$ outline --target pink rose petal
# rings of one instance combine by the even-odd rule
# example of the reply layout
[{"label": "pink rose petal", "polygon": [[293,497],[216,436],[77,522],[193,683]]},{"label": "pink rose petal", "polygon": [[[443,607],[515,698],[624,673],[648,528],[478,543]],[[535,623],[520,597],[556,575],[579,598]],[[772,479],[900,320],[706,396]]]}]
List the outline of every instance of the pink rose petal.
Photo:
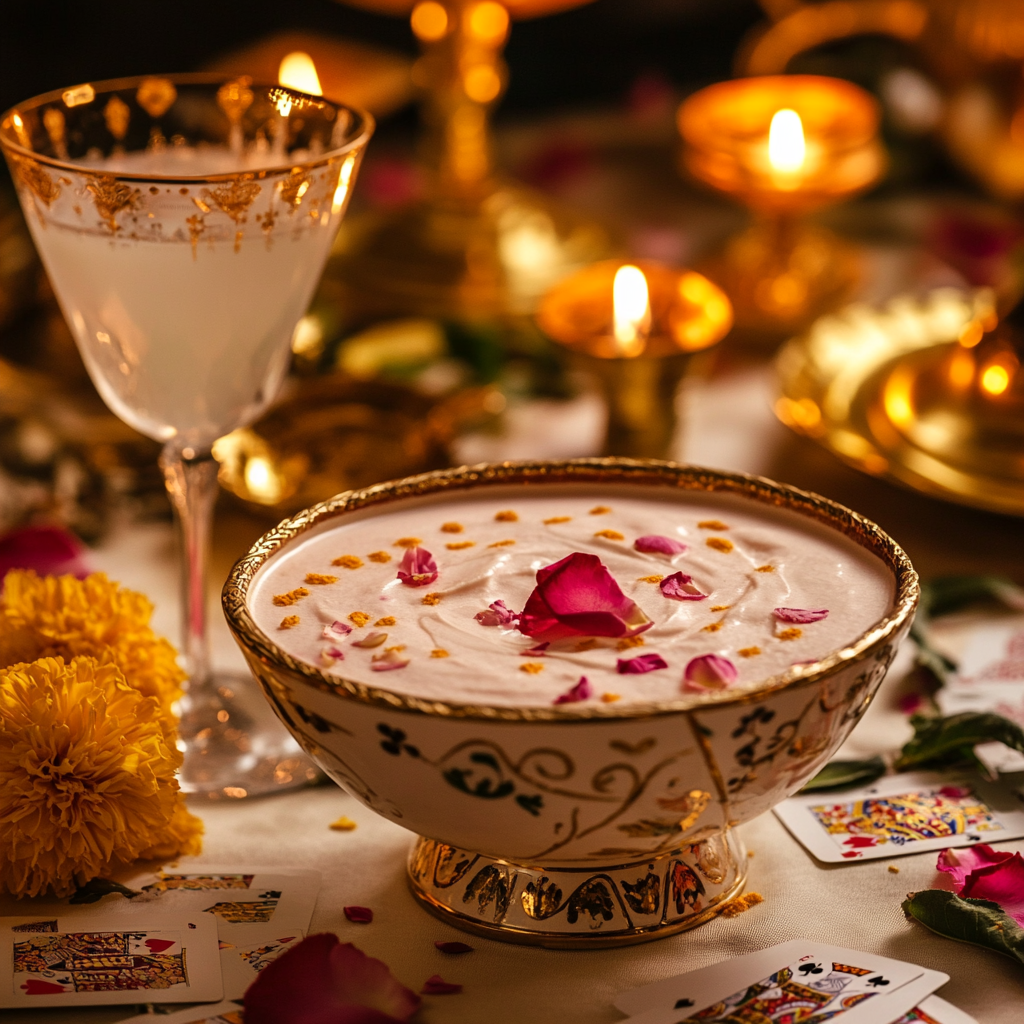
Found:
[{"label": "pink rose petal", "polygon": [[352,627],[340,621],[336,620],[331,624],[324,627],[321,636],[324,639],[342,641],[346,636],[352,632]]},{"label": "pink rose petal", "polygon": [[552,641],[566,637],[589,636],[631,637],[647,629],[653,624],[634,601],[625,596],[608,570],[595,555],[576,552],[536,572],[537,585],[530,596],[517,624],[521,632],[536,639]]},{"label": "pink rose petal", "polygon": [[988,843],[969,847],[942,850],[938,856],[937,869],[950,875],[958,890],[963,886],[966,880],[974,871],[1000,864],[1014,856],[1010,851],[996,851]]},{"label": "pink rose petal", "polygon": [[350,922],[363,924],[367,924],[373,922],[373,912],[370,908],[359,906],[344,906],[343,911],[345,916]]},{"label": "pink rose petal", "polygon": [[410,659],[402,657],[399,651],[387,651],[379,655],[376,655],[371,658],[371,670],[377,672],[387,671],[404,668],[410,663]]},{"label": "pink rose petal", "polygon": [[438,577],[438,571],[437,566],[430,552],[423,548],[417,547],[406,550],[398,568],[397,578],[405,585],[418,587],[433,583]]},{"label": "pink rose petal", "polygon": [[688,549],[688,545],[670,537],[658,535],[647,535],[636,539],[633,546],[636,551],[643,553],[657,553],[672,556],[683,553]]},{"label": "pink rose petal", "polygon": [[344,660],[344,651],[337,647],[333,646],[329,646],[322,649],[321,654],[321,662],[328,666],[332,665],[337,661]]},{"label": "pink rose petal", "polygon": [[550,642],[546,641],[520,652],[520,656],[535,657],[541,657],[545,655],[547,650],[550,646]]},{"label": "pink rose petal", "polygon": [[926,703],[924,696],[918,693],[909,693],[901,696],[898,700],[897,704],[900,711],[908,716],[917,713]]},{"label": "pink rose petal", "polygon": [[737,669],[730,660],[714,654],[709,654],[692,659],[688,664],[684,672],[683,690],[691,692],[702,692],[725,689],[737,680]]},{"label": "pink rose petal", "polygon": [[432,995],[437,995],[456,994],[462,992],[463,988],[461,984],[445,982],[440,975],[432,975],[424,984],[421,990],[421,994]]},{"label": "pink rose petal", "polygon": [[306,1024],[329,1021],[333,1024],[390,1024],[406,1021],[420,1005],[421,999],[398,982],[383,962],[367,956],[351,943],[341,943],[334,934],[315,934],[288,948],[261,972],[246,991],[244,999],[246,1024]]},{"label": "pink rose petal", "polygon": [[644,674],[648,672],[667,668],[668,665],[661,656],[656,653],[647,653],[628,659],[617,659],[616,670],[619,674]]},{"label": "pink rose petal", "polygon": [[679,600],[697,601],[706,599],[707,595],[699,591],[697,587],[692,584],[692,577],[681,572],[676,572],[661,581],[660,588],[663,595],[668,598]]},{"label": "pink rose petal", "polygon": [[1003,911],[1024,928],[1024,859],[1018,851],[1000,862],[977,868],[970,873],[958,895],[965,898],[990,900],[1000,905]]},{"label": "pink rose petal", "polygon": [[474,951],[474,947],[462,942],[456,941],[435,941],[434,946],[443,953],[454,955],[463,954]]},{"label": "pink rose petal", "polygon": [[830,612],[826,609],[815,610],[780,607],[773,610],[776,618],[783,622],[805,624],[820,621],[826,618]]},{"label": "pink rose petal", "polygon": [[518,615],[506,606],[503,601],[497,600],[489,605],[488,609],[478,613],[474,617],[482,626],[503,626],[513,624]]},{"label": "pink rose petal", "polygon": [[552,703],[556,705],[581,702],[590,698],[593,692],[592,688],[586,677],[581,677],[578,683],[565,693],[557,697]]}]

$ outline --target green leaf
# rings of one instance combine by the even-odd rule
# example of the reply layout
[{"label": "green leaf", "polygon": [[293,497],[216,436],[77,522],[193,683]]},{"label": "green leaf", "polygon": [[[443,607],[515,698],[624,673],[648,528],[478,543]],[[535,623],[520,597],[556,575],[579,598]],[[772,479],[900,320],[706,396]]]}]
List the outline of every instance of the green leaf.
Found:
[{"label": "green leaf", "polygon": [[885,762],[879,755],[870,759],[861,761],[851,760],[837,760],[829,763],[802,788],[801,793],[838,789],[858,785],[867,785],[884,775],[886,771]]},{"label": "green leaf", "polygon": [[973,603],[986,600],[995,600],[1009,607],[1020,610],[1024,609],[1024,590],[1009,579],[995,576],[966,575],[939,578],[922,584],[921,606],[928,617],[938,617],[961,609]]},{"label": "green leaf", "polygon": [[961,763],[976,763],[973,752],[974,746],[980,743],[999,741],[1016,750],[1024,752],[1024,731],[1015,723],[999,715],[991,713],[963,713],[955,715],[930,717],[915,715],[910,719],[916,734],[903,748],[893,767],[898,771],[935,767],[946,767]]},{"label": "green leaf", "polygon": [[902,905],[907,916],[940,935],[987,948],[1024,964],[1024,930],[995,902],[979,899],[962,898],[949,891],[930,889],[909,895]]}]

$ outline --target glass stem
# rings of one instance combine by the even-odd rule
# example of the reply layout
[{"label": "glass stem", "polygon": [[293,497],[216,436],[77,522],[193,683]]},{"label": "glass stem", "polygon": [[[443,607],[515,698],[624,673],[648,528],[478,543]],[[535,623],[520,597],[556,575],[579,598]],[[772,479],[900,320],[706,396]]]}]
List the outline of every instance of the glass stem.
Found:
[{"label": "glass stem", "polygon": [[160,460],[168,493],[178,520],[182,550],[183,631],[182,646],[189,675],[188,689],[193,700],[207,687],[210,677],[210,663],[206,619],[205,587],[213,508],[217,494],[217,465],[209,448],[199,449],[172,439],[164,448]]}]

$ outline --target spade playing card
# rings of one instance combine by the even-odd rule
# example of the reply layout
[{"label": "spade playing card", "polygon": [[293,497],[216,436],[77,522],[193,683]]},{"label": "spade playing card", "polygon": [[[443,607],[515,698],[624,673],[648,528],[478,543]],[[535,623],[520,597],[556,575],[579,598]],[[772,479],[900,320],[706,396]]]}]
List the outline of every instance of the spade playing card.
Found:
[{"label": "spade playing card", "polygon": [[617,1008],[632,1015],[628,1024],[723,1024],[738,1020],[774,1020],[801,1019],[849,1024],[888,1024],[914,1007],[949,978],[918,966],[870,954],[803,940],[793,941],[625,993],[614,1002]]},{"label": "spade playing card", "polygon": [[246,947],[226,946],[223,942],[220,955],[224,985],[225,999],[241,999],[258,974],[280,955],[305,937],[302,931],[287,933],[271,935]]},{"label": "spade playing card", "polygon": [[79,915],[48,920],[0,918],[0,1007],[55,1007],[120,1004],[217,1001],[223,994],[217,947],[216,920],[203,914],[152,917],[145,926],[126,927],[123,919],[90,915],[88,923]]},{"label": "spade playing card", "polygon": [[773,811],[795,838],[819,861],[836,863],[892,857],[980,843],[995,843],[1024,837],[1024,806],[1018,793],[1008,786],[986,782],[975,776],[946,776],[935,773],[914,773],[884,778],[869,786],[849,790],[792,797],[778,805]]}]

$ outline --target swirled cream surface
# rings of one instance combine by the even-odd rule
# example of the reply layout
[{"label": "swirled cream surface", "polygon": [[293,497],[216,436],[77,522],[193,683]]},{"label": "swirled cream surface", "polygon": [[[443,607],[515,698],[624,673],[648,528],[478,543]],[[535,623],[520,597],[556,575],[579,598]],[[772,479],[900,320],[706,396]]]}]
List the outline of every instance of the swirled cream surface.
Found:
[{"label": "swirled cream surface", "polygon": [[[421,698],[500,706],[547,706],[580,700],[579,680],[586,678],[583,701],[628,703],[679,699],[696,688],[683,679],[692,661],[711,654],[735,667],[735,679],[712,685],[745,690],[799,662],[817,659],[852,642],[892,610],[895,578],[881,560],[839,533],[796,514],[732,496],[631,487],[591,488],[548,486],[420,500],[364,511],[325,523],[269,560],[250,589],[249,606],[258,626],[284,651],[332,675]],[[486,625],[476,618],[495,602],[517,614],[527,606],[540,570],[574,553],[595,555],[652,624],[633,636],[568,636],[544,647],[510,622]],[[429,552],[438,573],[420,572],[414,586],[398,577],[404,555],[417,549],[419,570]],[[639,537],[665,537],[686,548],[675,554],[636,550]],[[667,667],[641,673],[624,672],[622,663],[656,653]],[[677,572],[690,579],[681,600],[667,595],[662,584]],[[775,609],[828,612],[816,621],[791,621]],[[484,623],[505,616],[484,614]]]}]

